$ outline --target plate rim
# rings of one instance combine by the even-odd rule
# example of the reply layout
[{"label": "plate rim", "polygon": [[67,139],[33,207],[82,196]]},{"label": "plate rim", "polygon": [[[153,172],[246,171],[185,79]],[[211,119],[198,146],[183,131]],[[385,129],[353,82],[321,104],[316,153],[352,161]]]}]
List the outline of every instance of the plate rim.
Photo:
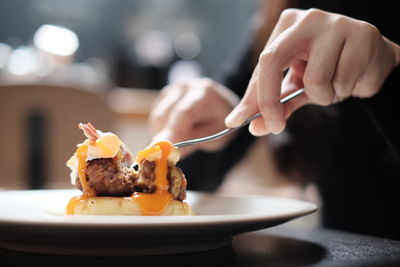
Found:
[{"label": "plate rim", "polygon": [[[215,193],[187,190],[189,194],[209,195],[214,197],[233,198],[253,198],[272,199],[280,201],[292,202],[304,205],[307,209],[299,211],[294,211],[279,215],[265,215],[252,213],[248,214],[211,215],[179,216],[163,216],[163,220],[159,220],[159,216],[108,216],[82,215],[69,221],[49,221],[48,218],[29,220],[18,218],[2,218],[0,214],[0,226],[10,224],[14,226],[28,226],[75,227],[86,227],[95,228],[114,227],[116,226],[129,228],[134,226],[138,228],[143,227],[161,228],[182,226],[186,226],[215,225],[222,225],[228,222],[243,223],[261,223],[267,220],[282,220],[286,219],[290,220],[316,212],[319,207],[314,203],[301,200],[264,195],[256,195],[244,194],[228,195]],[[1,191],[0,196],[4,194],[31,192],[40,193],[41,191],[52,192],[80,192],[74,189],[34,189],[32,190],[15,190]],[[107,218],[113,217],[112,221],[107,222],[103,221],[94,221],[93,218],[100,218],[98,217]],[[74,215],[55,215],[53,216],[68,217],[73,218]],[[127,221],[126,219],[130,220],[132,218],[140,218],[140,221]],[[119,222],[115,219],[124,218],[125,221]]]}]

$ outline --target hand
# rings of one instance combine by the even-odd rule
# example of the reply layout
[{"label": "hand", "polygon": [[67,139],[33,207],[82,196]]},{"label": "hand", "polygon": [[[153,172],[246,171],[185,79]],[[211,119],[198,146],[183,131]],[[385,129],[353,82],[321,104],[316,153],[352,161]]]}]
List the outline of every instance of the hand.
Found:
[{"label": "hand", "polygon": [[[306,10],[286,9],[281,15],[260,57],[249,84],[245,95],[239,104],[226,119],[226,126],[235,127],[239,125],[248,117],[258,112],[262,113],[263,117],[253,121],[248,128],[253,135],[264,135],[270,132],[279,134],[285,127],[286,119],[297,109],[306,104],[310,103],[325,106],[341,101],[351,96],[358,97],[371,97],[379,91],[382,84],[390,72],[400,62],[400,55],[399,46],[382,36],[374,26],[363,21],[357,20],[344,16],[315,9]],[[279,99],[303,87],[306,92],[285,104],[280,104]],[[282,82],[283,73],[288,68],[288,72]]]},{"label": "hand", "polygon": [[[187,140],[206,136],[225,129],[224,119],[239,101],[239,98],[230,90],[208,78],[201,79],[193,79],[185,82],[169,85],[162,89],[159,98],[155,101],[149,120],[150,130],[154,140],[168,140],[174,143]],[[180,148],[182,158],[197,149],[208,150],[206,151],[216,150],[222,147],[229,139],[225,137],[214,141]]]}]

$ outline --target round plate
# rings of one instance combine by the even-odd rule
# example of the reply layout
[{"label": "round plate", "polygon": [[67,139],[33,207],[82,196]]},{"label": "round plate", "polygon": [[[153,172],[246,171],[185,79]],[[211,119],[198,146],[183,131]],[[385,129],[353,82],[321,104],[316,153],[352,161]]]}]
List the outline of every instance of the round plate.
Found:
[{"label": "round plate", "polygon": [[101,255],[106,256],[172,254],[208,250],[229,245],[232,237],[237,234],[271,227],[288,221],[295,218],[315,212],[317,208],[314,204],[295,200],[261,196],[237,196],[231,197],[189,191],[187,201],[196,215],[192,216],[96,216],[64,215],[63,211],[68,201],[72,197],[81,194],[76,190],[27,190],[19,191],[0,192],[0,247],[22,251],[55,254],[78,255]]}]

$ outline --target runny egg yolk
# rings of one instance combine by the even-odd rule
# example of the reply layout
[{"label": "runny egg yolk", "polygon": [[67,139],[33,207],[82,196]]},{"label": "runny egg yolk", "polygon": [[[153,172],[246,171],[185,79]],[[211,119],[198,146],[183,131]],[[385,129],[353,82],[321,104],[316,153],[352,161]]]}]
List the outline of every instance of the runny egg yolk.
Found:
[{"label": "runny egg yolk", "polygon": [[137,155],[137,162],[141,163],[147,156],[153,153],[157,152],[157,150],[161,150],[161,158],[157,159],[156,162],[155,172],[157,189],[153,194],[135,192],[132,197],[136,199],[140,207],[142,215],[160,215],[164,209],[172,199],[172,197],[168,190],[169,184],[167,177],[168,167],[168,157],[171,151],[173,146],[170,142],[166,141],[162,141],[157,143],[153,146],[149,148],[139,152]]},{"label": "runny egg yolk", "polygon": [[95,196],[95,191],[91,188],[89,186],[87,182],[86,175],[86,161],[88,149],[88,145],[80,145],[77,150],[76,152],[76,156],[78,160],[78,174],[79,180],[81,184],[83,193],[83,196],[81,196],[73,197],[69,202],[66,209],[66,215],[70,215],[74,214],[74,211],[76,206],[79,202],[80,199],[89,198],[87,197]]},{"label": "runny egg yolk", "polygon": [[113,157],[117,154],[121,144],[121,142],[117,136],[115,134],[111,133],[106,133],[101,136],[96,140],[94,145],[101,150],[101,156],[104,158],[109,158]]},{"label": "runny egg yolk", "polygon": [[90,196],[82,195],[80,196],[76,196],[71,198],[68,203],[66,209],[66,215],[71,215],[75,214],[75,209],[78,204],[79,204],[80,200],[88,199],[89,197]]},{"label": "runny egg yolk", "polygon": [[78,174],[80,183],[81,183],[83,194],[87,196],[95,196],[95,191],[91,188],[89,186],[87,182],[86,172],[86,168],[87,164],[86,161],[88,149],[88,145],[82,145],[80,146],[79,146],[76,152],[76,154],[78,161]]}]

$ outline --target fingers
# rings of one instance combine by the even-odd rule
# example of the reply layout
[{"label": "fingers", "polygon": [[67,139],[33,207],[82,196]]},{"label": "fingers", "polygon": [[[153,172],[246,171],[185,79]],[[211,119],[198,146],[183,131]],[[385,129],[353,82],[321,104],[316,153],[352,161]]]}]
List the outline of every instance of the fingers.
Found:
[{"label": "fingers", "polygon": [[[225,120],[225,125],[229,128],[237,127],[243,123],[247,118],[261,111],[258,105],[258,80],[260,77],[260,64],[258,64],[255,69],[253,73],[248,86],[245,94],[243,98],[239,104],[228,116]],[[290,27],[296,20],[301,13],[298,9],[285,9],[282,13],[266,45],[266,47],[280,35],[284,31]],[[256,135],[264,134],[267,132],[265,122],[262,118],[258,118],[251,123],[249,128],[252,133]],[[280,86],[275,89],[280,91]],[[261,71],[262,75],[265,74]]]},{"label": "fingers", "polygon": [[[168,140],[173,143],[175,143],[186,140],[194,138],[193,133],[195,130],[195,126],[198,121],[202,119],[201,114],[201,106],[196,102],[197,100],[192,87],[179,101],[173,105],[171,110],[168,115],[166,123],[162,129],[157,134],[153,136],[153,141],[162,140]],[[194,151],[198,149],[195,145],[191,146],[180,148],[180,154],[182,158],[188,155]]]},{"label": "fingers", "polygon": [[172,133],[170,141],[175,142],[186,140],[192,134],[194,126],[206,116],[207,116],[207,110],[204,110],[203,102],[198,100],[202,98],[199,92],[192,88],[179,102],[174,108],[169,115],[167,123],[165,127],[167,129]]},{"label": "fingers", "polygon": [[[280,133],[285,127],[286,121],[285,116],[284,107],[280,102],[281,96],[282,78],[284,70],[288,67],[291,61],[301,54],[304,49],[304,43],[308,35],[303,35],[302,32],[297,29],[298,25],[294,25],[283,32],[278,36],[271,43],[263,52],[260,57],[258,65],[260,74],[257,85],[257,100],[260,111],[263,116],[266,130],[264,134],[271,132],[275,134]],[[256,130],[258,122],[254,121],[251,129]],[[261,130],[258,135],[262,134]]]},{"label": "fingers", "polygon": [[[209,79],[194,79],[187,83],[183,94],[175,94],[181,97],[164,95],[157,105],[164,105],[157,110],[158,115],[153,118],[162,118],[163,126],[158,126],[157,131],[153,132],[153,140],[166,139],[174,143],[206,136],[219,131],[225,128],[223,121],[226,116],[239,101],[238,97],[228,89]],[[185,147],[180,150],[182,155],[186,155],[198,149],[209,150],[217,150],[232,137],[229,137],[202,144]],[[171,88],[176,88],[176,86],[171,86]]]},{"label": "fingers", "polygon": [[257,96],[257,85],[256,85],[258,77],[258,67],[256,67],[250,80],[248,87],[244,96],[240,102],[231,112],[225,119],[225,123],[226,127],[231,128],[237,127],[241,125],[247,118],[256,113],[260,111],[259,110],[256,100]]},{"label": "fingers", "polygon": [[340,57],[345,40],[343,35],[336,35],[329,32],[324,36],[322,36],[313,43],[310,49],[310,53],[306,69],[304,74],[303,81],[306,95],[310,100],[313,103],[325,106],[332,104],[335,99],[335,91],[332,82],[339,57]]},{"label": "fingers", "polygon": [[351,96],[355,86],[358,80],[364,71],[367,64],[365,54],[359,48],[359,47],[350,42],[346,42],[343,51],[341,55],[337,66],[337,70],[334,78],[332,82],[334,89],[336,97],[336,101],[339,101],[348,97]]},{"label": "fingers", "polygon": [[[384,49],[379,48],[380,44],[383,44],[381,36],[374,26],[364,22],[356,21],[358,35],[349,35],[338,64],[337,72],[333,82],[337,96],[342,99],[352,96],[361,97],[370,97],[378,91],[386,76],[384,73],[388,73],[390,69],[385,69],[389,65],[378,63],[374,60],[386,60]],[[374,48],[380,50],[379,56],[375,56]]]},{"label": "fingers", "polygon": [[183,97],[186,93],[188,85],[186,84],[177,84],[171,85],[166,87],[162,89],[160,95],[153,104],[152,110],[149,117],[149,126],[151,134],[154,135],[161,131],[165,126],[167,122],[170,115],[171,111],[175,106]]},{"label": "fingers", "polygon": [[[264,50],[260,56],[259,61],[244,98],[226,120],[227,125],[233,127],[240,125],[245,119],[259,110],[262,114],[263,120],[259,119],[253,121],[250,125],[250,131],[255,135],[267,134],[268,132],[277,133],[281,132],[285,127],[286,120],[290,114],[300,107],[310,102],[321,105],[328,105],[337,100],[336,93],[333,83],[337,66],[345,41],[344,31],[336,21],[339,16],[335,14],[331,14],[318,10],[311,10],[303,12],[296,10],[290,10],[279,22]],[[305,87],[305,94],[301,95],[284,105],[280,103],[281,96],[292,90],[299,89],[301,85]],[[290,70],[285,89],[282,85],[282,79],[283,73],[288,67],[295,68],[295,61],[303,61],[302,73],[295,73]],[[258,101],[255,103],[255,96]]]},{"label": "fingers", "polygon": [[[306,62],[302,60],[295,60],[291,65],[289,70],[283,81],[282,86],[282,96],[286,96],[304,87],[303,79],[306,66]],[[294,111],[307,104],[310,102],[306,94],[304,93],[292,99],[284,104],[285,110],[285,119],[288,119]]]}]

